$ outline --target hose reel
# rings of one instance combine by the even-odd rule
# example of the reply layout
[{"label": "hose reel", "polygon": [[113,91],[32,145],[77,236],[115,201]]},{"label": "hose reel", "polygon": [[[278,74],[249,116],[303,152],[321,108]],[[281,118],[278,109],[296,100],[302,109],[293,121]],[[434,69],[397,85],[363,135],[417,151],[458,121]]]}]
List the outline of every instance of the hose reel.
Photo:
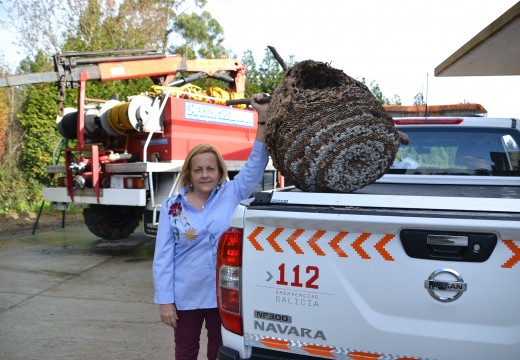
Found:
[{"label": "hose reel", "polygon": [[159,109],[154,104],[154,99],[145,95],[138,95],[131,98],[130,102],[120,102],[116,100],[111,100],[105,103],[101,109],[101,124],[107,133],[114,136],[127,135],[134,132],[138,132],[153,131],[157,129],[158,124],[151,129],[150,122],[153,111]]},{"label": "hose reel", "polygon": [[[110,100],[102,104],[101,107],[97,105],[86,105],[84,117],[84,131],[85,137],[90,139],[97,138],[101,136],[127,136],[133,133],[140,132],[151,132],[160,130],[159,117],[152,114],[158,114],[159,102],[148,96],[144,95],[138,95],[133,97],[127,102],[122,102],[118,100]],[[68,139],[76,139],[77,135],[77,110],[73,108],[65,108],[63,116],[57,116],[57,126],[59,131],[62,136]]]}]

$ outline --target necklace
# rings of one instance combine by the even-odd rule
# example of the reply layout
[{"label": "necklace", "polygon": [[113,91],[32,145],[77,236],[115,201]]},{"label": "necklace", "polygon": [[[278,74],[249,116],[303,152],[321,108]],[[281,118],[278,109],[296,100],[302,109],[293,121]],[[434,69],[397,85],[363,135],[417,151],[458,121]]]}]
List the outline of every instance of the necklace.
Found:
[{"label": "necklace", "polygon": [[205,199],[205,200],[198,197],[195,192],[192,192],[192,197],[191,195],[192,200],[192,204],[197,208],[204,209],[205,205],[205,204],[207,201],[207,199]]}]

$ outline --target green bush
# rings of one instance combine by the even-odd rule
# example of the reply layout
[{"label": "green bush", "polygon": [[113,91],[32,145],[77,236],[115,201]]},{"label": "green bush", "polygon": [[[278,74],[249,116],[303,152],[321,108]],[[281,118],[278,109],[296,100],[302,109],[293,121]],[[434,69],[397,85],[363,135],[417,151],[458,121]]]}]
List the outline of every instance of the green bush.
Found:
[{"label": "green bush", "polygon": [[15,212],[32,211],[41,203],[42,199],[41,184],[34,179],[28,178],[18,169],[15,167],[4,164],[0,170],[0,215],[8,214]]}]

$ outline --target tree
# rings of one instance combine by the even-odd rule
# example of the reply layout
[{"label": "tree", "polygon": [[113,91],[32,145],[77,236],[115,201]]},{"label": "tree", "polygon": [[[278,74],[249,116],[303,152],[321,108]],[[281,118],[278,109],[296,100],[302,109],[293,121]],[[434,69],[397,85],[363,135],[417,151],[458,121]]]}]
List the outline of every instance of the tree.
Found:
[{"label": "tree", "polygon": [[[8,104],[6,92],[9,90],[7,89],[0,89],[0,161],[4,156],[6,145],[6,140],[8,132],[9,104]],[[0,77],[3,76],[4,72],[0,71]],[[3,69],[0,66],[0,70]]]},{"label": "tree", "polygon": [[[24,133],[20,123],[16,115],[19,112],[24,96],[20,88],[14,87],[0,89],[0,157],[0,214],[11,212],[16,212],[27,210],[27,204],[33,204],[41,198],[39,187],[34,180],[23,173],[21,169],[21,162],[23,138]],[[5,75],[6,70],[0,70],[0,75]],[[0,67],[7,70],[7,64]]]},{"label": "tree", "polygon": [[179,35],[182,40],[180,45],[172,46],[168,49],[172,53],[177,53],[188,59],[193,59],[198,57],[203,58],[219,58],[222,56],[227,56],[227,51],[222,44],[224,39],[223,34],[223,30],[219,23],[213,18],[209,12],[204,11],[200,14],[195,13],[187,14],[180,14],[174,21],[173,30]]},{"label": "tree", "polygon": [[[391,100],[388,99],[383,93],[379,86],[375,80],[373,80],[368,87],[371,92],[381,104],[388,104],[401,105],[402,103],[400,96],[398,94],[394,94]],[[363,76],[359,81],[366,85],[366,80]]]},{"label": "tree", "polygon": [[402,102],[400,96],[398,94],[394,94],[393,98],[390,100],[389,104],[398,105],[402,105]]},{"label": "tree", "polygon": [[416,106],[422,106],[426,105],[426,104],[422,90],[421,92],[418,92],[414,97],[414,101],[413,105]]},{"label": "tree", "polygon": [[[278,86],[284,77],[284,72],[281,66],[275,58],[270,50],[266,48],[264,53],[264,57],[261,64],[260,68],[257,67],[253,53],[251,49],[245,51],[242,57],[242,62],[246,69],[247,80],[246,85],[246,96],[248,97],[256,93],[266,93],[271,94]],[[288,60],[284,60],[285,64],[290,68],[295,62],[294,56],[291,55]]]},{"label": "tree", "polygon": [[19,159],[22,141],[23,131],[16,115],[18,112],[24,97],[20,89],[13,87],[0,89],[0,162],[3,164],[17,161]]},{"label": "tree", "polygon": [[4,28],[12,28],[16,29],[19,35],[19,41],[16,43],[29,55],[35,56],[40,49],[45,53],[51,53],[59,51],[62,40],[62,33],[59,29],[66,25],[67,17],[63,16],[65,8],[64,2],[50,1],[43,2],[35,0],[21,0],[17,1],[9,0],[5,0],[1,2],[8,17],[0,21],[0,25]]},{"label": "tree", "polygon": [[71,17],[71,22],[65,30],[65,50],[83,51],[88,50],[139,49],[156,49],[166,51],[168,28],[173,7],[176,2],[172,0],[163,1],[159,0],[125,0],[121,2],[109,1],[99,1],[69,0],[69,7],[67,11]]},{"label": "tree", "polygon": [[[270,50],[266,48],[261,66],[259,70],[259,75],[258,77],[260,92],[268,93],[272,93],[278,86],[284,77],[284,72],[281,66],[275,58]],[[288,67],[292,66],[295,61],[293,56],[291,56],[288,61],[284,61]]]},{"label": "tree", "polygon": [[[180,43],[187,49],[193,49],[193,53],[201,56],[225,54],[225,50],[221,47],[223,31],[218,22],[207,12],[189,14],[186,9],[193,9],[197,11],[206,5],[207,0],[86,0],[43,1],[33,0],[1,0],[0,4],[7,13],[7,18],[0,21],[0,27],[16,29],[19,36],[18,44],[24,49],[25,53],[34,58],[39,50],[48,55],[68,50],[76,51],[153,48],[165,52],[172,41],[171,37],[176,35],[175,42]],[[177,50],[174,46],[170,50]]]},{"label": "tree", "polygon": [[374,79],[370,84],[369,88],[372,93],[377,99],[381,104],[388,104],[389,102],[388,98],[384,96],[378,84],[377,84]]},{"label": "tree", "polygon": [[[20,122],[24,130],[22,149],[22,168],[24,173],[28,176],[42,182],[47,182],[46,165],[51,164],[53,150],[60,138],[55,125],[57,112],[56,95],[56,88],[54,84],[38,84],[36,85],[27,87],[27,99],[24,104],[22,113],[20,116]],[[40,52],[32,65],[32,71],[37,72],[52,70],[53,64]]]},{"label": "tree", "polygon": [[253,94],[262,92],[260,84],[260,76],[259,71],[257,68],[255,59],[252,50],[248,48],[244,53],[242,57],[242,63],[246,68],[246,77],[247,75],[246,83],[246,87],[245,96],[250,98]]}]

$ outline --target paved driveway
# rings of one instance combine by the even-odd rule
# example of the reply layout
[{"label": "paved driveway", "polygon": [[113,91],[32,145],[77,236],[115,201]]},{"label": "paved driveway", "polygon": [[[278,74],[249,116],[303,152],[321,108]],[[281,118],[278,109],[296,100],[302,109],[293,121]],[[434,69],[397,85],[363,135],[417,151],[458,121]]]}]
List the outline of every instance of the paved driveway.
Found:
[{"label": "paved driveway", "polygon": [[[154,359],[173,359],[173,331],[159,321],[157,305],[153,304],[153,287],[151,271],[154,244],[155,240],[145,237],[140,230],[122,243],[103,243],[82,225],[0,241],[0,359],[12,360],[105,359],[109,360]],[[205,359],[205,340],[198,358]]]}]

